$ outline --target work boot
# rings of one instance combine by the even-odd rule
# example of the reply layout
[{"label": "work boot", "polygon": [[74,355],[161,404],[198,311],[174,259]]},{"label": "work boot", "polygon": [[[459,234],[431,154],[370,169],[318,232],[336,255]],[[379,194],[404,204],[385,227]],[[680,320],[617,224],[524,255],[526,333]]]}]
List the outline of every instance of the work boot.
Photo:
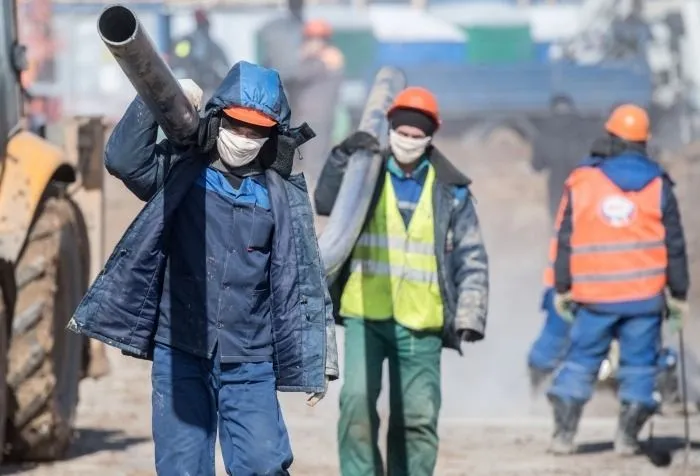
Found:
[{"label": "work boot", "polygon": [[528,371],[530,383],[531,396],[535,396],[540,393],[543,384],[551,373],[551,371],[539,368],[529,365],[528,367]]},{"label": "work boot", "polygon": [[554,395],[549,394],[548,398],[553,408],[555,424],[555,428],[550,446],[548,451],[556,455],[565,455],[574,453],[576,448],[573,442],[577,430],[583,407],[583,403],[574,400],[566,401]]},{"label": "work boot", "polygon": [[654,409],[639,403],[633,403],[623,402],[621,406],[618,425],[614,443],[614,449],[617,454],[623,456],[631,456],[639,453],[641,449],[638,439],[638,435],[645,423],[654,413]]}]

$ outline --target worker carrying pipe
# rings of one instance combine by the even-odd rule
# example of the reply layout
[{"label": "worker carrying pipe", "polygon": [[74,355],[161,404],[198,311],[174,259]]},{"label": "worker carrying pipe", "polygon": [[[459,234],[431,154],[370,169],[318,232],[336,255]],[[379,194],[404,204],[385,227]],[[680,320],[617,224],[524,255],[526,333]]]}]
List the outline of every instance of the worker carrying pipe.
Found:
[{"label": "worker carrying pipe", "polygon": [[570,346],[563,363],[557,371],[548,395],[554,411],[555,429],[550,451],[556,454],[567,454],[575,451],[574,440],[583,407],[591,396],[596,375],[613,339],[619,340],[620,364],[618,376],[621,405],[614,447],[619,455],[630,455],[639,452],[638,434],[645,422],[656,410],[659,403],[654,393],[661,337],[662,316],[666,313],[676,329],[688,318],[687,294],[689,285],[688,266],[684,234],[672,181],[663,168],[648,157],[649,117],[643,109],[629,104],[615,108],[605,125],[606,137],[609,149],[605,157],[592,157],[578,166],[567,179],[561,207],[563,211],[558,231],[556,257],[554,263],[555,308],[560,315],[573,322]]},{"label": "worker carrying pipe", "polygon": [[[205,107],[193,136],[157,142],[158,125],[156,117],[140,95],[133,101],[111,135],[105,150],[105,167],[146,204],[117,245],[109,260],[71,319],[69,329],[119,348],[128,355],[152,360],[153,430],[157,474],[161,475],[190,474],[214,476],[215,439],[218,431],[227,473],[241,475],[267,474],[286,475],[292,462],[291,449],[276,391],[310,392],[308,404],[314,406],[325,394],[328,382],[338,377],[335,323],[313,226],[313,214],[302,175],[290,175],[295,150],[314,135],[307,125],[290,129],[291,112],[277,72],[248,62],[236,62]],[[197,108],[203,91],[191,81],[184,83],[185,101]],[[154,79],[164,83],[173,80],[167,67]],[[154,51],[133,52],[140,61]],[[165,101],[151,100],[153,107],[169,107]],[[173,119],[174,114],[160,114],[164,121]],[[172,120],[170,130],[183,130]]]},{"label": "worker carrying pipe", "polygon": [[[388,451],[388,473],[427,476],[434,473],[438,446],[437,423],[441,400],[440,379],[441,347],[460,349],[460,341],[475,342],[484,338],[488,295],[488,265],[473,199],[469,192],[470,180],[458,171],[431,143],[440,123],[438,104],[433,94],[423,88],[409,87],[398,94],[387,114],[390,125],[388,148],[380,152],[384,155],[383,171],[379,174],[363,229],[346,264],[334,284],[337,293],[339,317],[345,325],[345,358],[344,381],[340,398],[341,413],[338,428],[341,473],[346,476],[362,474],[385,474],[377,445],[379,421],[375,405],[381,389],[383,361],[389,362],[391,416],[389,420]],[[350,155],[360,150],[380,151],[379,141],[368,133],[356,132],[333,149],[321,174],[315,194],[316,211],[324,216],[331,213]]]}]

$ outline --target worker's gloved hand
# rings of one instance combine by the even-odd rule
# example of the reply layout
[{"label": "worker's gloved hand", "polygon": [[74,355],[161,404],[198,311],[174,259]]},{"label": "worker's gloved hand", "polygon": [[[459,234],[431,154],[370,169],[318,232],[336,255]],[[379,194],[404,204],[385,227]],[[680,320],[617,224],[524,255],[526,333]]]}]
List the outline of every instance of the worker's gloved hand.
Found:
[{"label": "worker's gloved hand", "polygon": [[668,313],[667,317],[669,321],[669,325],[671,332],[677,332],[683,328],[689,317],[689,305],[687,301],[666,295],[666,304]]},{"label": "worker's gloved hand", "polygon": [[178,81],[190,103],[194,106],[197,111],[201,110],[202,103],[203,93],[202,89],[191,79],[180,79]]},{"label": "worker's gloved hand", "polygon": [[324,388],[323,392],[319,392],[310,394],[306,401],[306,403],[309,407],[313,407],[320,401],[324,398],[328,388],[329,380],[330,382],[330,377],[326,376],[325,379]]},{"label": "worker's gloved hand", "polygon": [[570,291],[565,293],[556,293],[554,296],[554,306],[557,313],[561,318],[570,323],[574,321],[573,304],[574,306]]},{"label": "worker's gloved hand", "polygon": [[362,131],[356,131],[338,145],[338,149],[347,155],[351,155],[359,150],[367,150],[371,152],[380,152],[380,145],[378,139],[369,133]]},{"label": "worker's gloved hand", "polygon": [[485,336],[480,332],[476,331],[472,329],[459,329],[458,333],[460,341],[471,342],[476,342],[482,340]]}]

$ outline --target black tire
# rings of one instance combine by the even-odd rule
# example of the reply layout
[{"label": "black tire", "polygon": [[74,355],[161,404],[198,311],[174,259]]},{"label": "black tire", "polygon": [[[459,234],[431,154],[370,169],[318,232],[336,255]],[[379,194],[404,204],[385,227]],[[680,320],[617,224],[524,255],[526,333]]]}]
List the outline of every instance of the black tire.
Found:
[{"label": "black tire", "polygon": [[82,371],[84,339],[64,329],[87,287],[88,263],[83,256],[88,248],[86,229],[81,217],[73,203],[63,198],[50,197],[45,200],[33,226],[16,268],[15,278],[17,290],[9,352],[7,381],[9,392],[5,453],[8,460],[46,461],[61,458],[69,447],[73,434],[72,427],[78,400],[78,386]]}]

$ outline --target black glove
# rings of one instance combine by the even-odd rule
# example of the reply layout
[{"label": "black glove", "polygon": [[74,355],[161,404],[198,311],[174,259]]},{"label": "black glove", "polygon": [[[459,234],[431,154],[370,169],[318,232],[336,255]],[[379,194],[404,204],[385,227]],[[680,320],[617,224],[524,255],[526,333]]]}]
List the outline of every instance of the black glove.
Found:
[{"label": "black glove", "polygon": [[485,336],[483,334],[477,331],[470,329],[463,329],[458,331],[458,334],[460,338],[460,341],[470,342],[474,342],[482,340]]},{"label": "black glove", "polygon": [[351,155],[359,150],[367,150],[371,152],[379,152],[380,148],[380,144],[376,137],[364,131],[356,131],[338,145],[337,148],[347,155]]}]

